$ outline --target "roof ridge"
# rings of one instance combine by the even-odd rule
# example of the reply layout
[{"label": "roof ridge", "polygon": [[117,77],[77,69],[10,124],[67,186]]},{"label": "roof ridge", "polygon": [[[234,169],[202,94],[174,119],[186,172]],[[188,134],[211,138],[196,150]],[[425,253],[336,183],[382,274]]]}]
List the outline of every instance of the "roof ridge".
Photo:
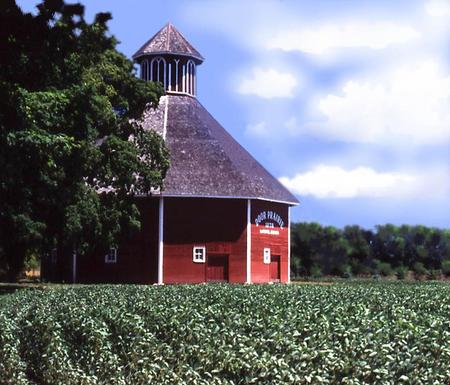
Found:
[{"label": "roof ridge", "polygon": [[167,34],[166,47],[166,51],[169,51],[170,37],[171,39],[172,26],[170,22],[169,22],[166,24],[167,28]]}]

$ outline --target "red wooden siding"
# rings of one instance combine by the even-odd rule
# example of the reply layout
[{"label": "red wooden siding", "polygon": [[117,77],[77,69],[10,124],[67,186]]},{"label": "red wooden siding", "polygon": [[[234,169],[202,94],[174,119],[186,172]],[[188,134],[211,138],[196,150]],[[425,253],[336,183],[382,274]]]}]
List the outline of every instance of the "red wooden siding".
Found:
[{"label": "red wooden siding", "polygon": [[281,282],[288,282],[288,206],[284,204],[276,203],[265,201],[252,201],[251,210],[251,259],[252,263],[251,267],[252,283],[262,283],[271,281],[271,264],[265,264],[263,256],[264,252],[264,248],[270,248],[271,256],[279,256],[279,260],[280,278]]},{"label": "red wooden siding", "polygon": [[[247,230],[247,199],[229,199],[173,198],[165,197],[164,202],[164,244],[163,283],[197,283],[211,281],[226,281],[234,283],[246,283]],[[158,251],[158,233],[159,197],[137,200],[142,214],[142,230],[119,244],[117,264],[105,264],[104,253],[78,259],[77,278],[79,282],[157,283]],[[264,283],[276,280],[278,276],[281,282],[288,282],[288,206],[284,204],[252,200],[251,205],[251,279],[252,283]],[[193,263],[193,246],[206,247],[206,263]],[[270,248],[272,260],[268,265],[264,263],[264,248]]]},{"label": "red wooden siding", "polygon": [[207,281],[207,263],[193,263],[193,246],[205,246],[207,257],[214,254],[226,255],[228,259],[228,282],[245,282],[246,274],[246,200],[240,200],[182,198],[164,198],[164,268],[163,277],[164,283],[198,283]]},{"label": "red wooden siding", "polygon": [[106,264],[104,252],[94,255],[78,258],[77,269],[77,282],[90,282],[94,283],[101,282],[126,283],[153,283],[157,281],[157,263],[158,241],[158,199],[138,199],[137,204],[141,213],[141,230],[130,237],[125,237],[123,241],[119,244],[118,250],[117,263]]}]

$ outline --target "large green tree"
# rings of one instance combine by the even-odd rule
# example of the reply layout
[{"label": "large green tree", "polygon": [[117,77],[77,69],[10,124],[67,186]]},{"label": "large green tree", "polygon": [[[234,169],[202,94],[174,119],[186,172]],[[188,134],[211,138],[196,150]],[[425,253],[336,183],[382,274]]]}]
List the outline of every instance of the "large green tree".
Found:
[{"label": "large green tree", "polygon": [[25,257],[31,253],[44,253],[53,248],[83,253],[117,243],[120,235],[139,227],[139,213],[132,198],[137,194],[147,194],[154,188],[160,188],[169,164],[167,151],[163,141],[157,134],[144,130],[138,122],[145,108],[155,107],[164,90],[159,85],[138,79],[132,62],[116,50],[117,40],[108,33],[107,21],[112,17],[107,13],[98,13],[92,23],[85,22],[83,5],[65,3],[61,0],[46,0],[37,6],[37,14],[24,13],[12,0],[3,0],[0,12],[0,260],[12,279],[21,270]]}]

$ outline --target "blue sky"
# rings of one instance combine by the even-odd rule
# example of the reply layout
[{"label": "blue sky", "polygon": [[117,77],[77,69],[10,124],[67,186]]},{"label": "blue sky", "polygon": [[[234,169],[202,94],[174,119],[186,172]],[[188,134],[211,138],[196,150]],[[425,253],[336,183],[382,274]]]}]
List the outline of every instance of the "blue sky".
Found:
[{"label": "blue sky", "polygon": [[[450,228],[450,0],[346,1],[230,0],[224,1],[138,0],[102,2],[90,0],[83,1],[89,21],[99,11],[110,11],[113,16],[109,29],[121,42],[118,48],[129,57],[167,22],[171,21],[206,59],[198,71],[198,98],[219,122],[259,161],[299,197],[301,204],[292,210],[292,219],[296,221],[312,221],[339,226],[358,224],[368,227],[389,222],[396,224],[409,223]],[[25,10],[32,11],[32,1],[17,1]]]}]

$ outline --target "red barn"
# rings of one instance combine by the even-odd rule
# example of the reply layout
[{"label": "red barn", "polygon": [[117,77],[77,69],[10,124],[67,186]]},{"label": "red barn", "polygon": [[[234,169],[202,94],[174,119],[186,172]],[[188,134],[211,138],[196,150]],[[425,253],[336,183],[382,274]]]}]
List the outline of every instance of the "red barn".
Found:
[{"label": "red barn", "polygon": [[229,134],[208,112],[196,98],[197,84],[197,67],[205,60],[199,53],[171,24],[167,24],[138,50],[132,58],[140,65],[142,79],[163,83],[167,94],[161,98],[158,109],[145,112],[143,119],[144,128],[158,132],[165,140],[171,155],[171,166],[166,177],[163,190],[137,199],[142,216],[142,229],[135,237],[104,256],[78,258],[73,265],[73,279],[82,282],[173,283],[194,283],[216,281],[243,283],[288,282],[290,268],[289,207],[298,204],[297,199],[288,191],[241,146]]}]

